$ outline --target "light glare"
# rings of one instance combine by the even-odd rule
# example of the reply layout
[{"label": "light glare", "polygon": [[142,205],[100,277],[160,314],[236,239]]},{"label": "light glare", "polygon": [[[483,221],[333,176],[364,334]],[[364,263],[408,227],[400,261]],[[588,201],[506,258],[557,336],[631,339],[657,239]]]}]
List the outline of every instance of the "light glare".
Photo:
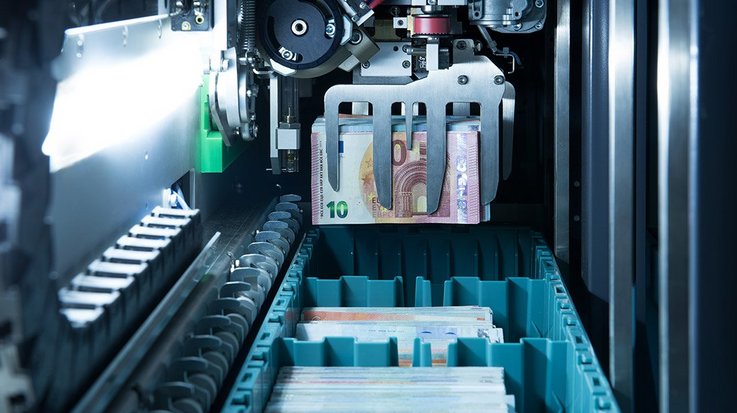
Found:
[{"label": "light glare", "polygon": [[52,172],[68,167],[107,148],[134,140],[146,130],[155,126],[191,99],[201,81],[201,65],[198,52],[169,50],[157,50],[131,61],[106,65],[103,61],[97,66],[79,72],[59,83],[48,135],[42,147],[43,152],[50,157]]}]

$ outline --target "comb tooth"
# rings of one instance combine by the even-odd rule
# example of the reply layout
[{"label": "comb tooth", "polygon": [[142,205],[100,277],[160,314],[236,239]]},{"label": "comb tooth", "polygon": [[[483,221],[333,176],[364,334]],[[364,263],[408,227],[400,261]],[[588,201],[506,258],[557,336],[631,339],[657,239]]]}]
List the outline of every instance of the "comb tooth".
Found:
[{"label": "comb tooth", "polygon": [[511,174],[512,166],[514,129],[515,113],[515,104],[516,92],[514,87],[510,82],[505,82],[505,89],[502,102],[502,120],[503,118],[502,131],[503,161],[503,179],[507,180]]},{"label": "comb tooth", "polygon": [[412,150],[413,138],[413,122],[414,102],[405,102],[404,105],[405,112],[406,132],[406,145],[408,150]]},{"label": "comb tooth", "polygon": [[392,208],[392,138],[392,132],[391,105],[383,105],[379,102],[372,102],[373,106],[373,128],[374,132],[373,143],[373,170],[377,193],[380,204],[388,209]]},{"label": "comb tooth", "polygon": [[334,98],[332,94],[328,93],[325,97],[325,122],[328,180],[334,190],[337,191],[340,189],[339,164],[339,102]]},{"label": "comb tooth", "polygon": [[480,172],[481,200],[483,205],[488,204],[495,198],[498,186],[499,176],[499,105],[498,104],[487,104],[481,106],[480,152]]},{"label": "comb tooth", "polygon": [[439,105],[436,103],[426,103],[427,117],[427,201],[428,215],[435,212],[439,209],[446,169],[446,141],[447,137],[446,128],[445,104]]}]

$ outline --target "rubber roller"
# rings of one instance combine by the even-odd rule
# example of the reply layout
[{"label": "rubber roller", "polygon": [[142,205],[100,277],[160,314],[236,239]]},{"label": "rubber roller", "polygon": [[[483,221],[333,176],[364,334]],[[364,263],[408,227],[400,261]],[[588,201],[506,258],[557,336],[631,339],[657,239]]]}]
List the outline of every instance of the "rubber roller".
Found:
[{"label": "rubber roller", "polygon": [[436,36],[449,35],[451,32],[451,25],[450,18],[446,16],[414,16],[413,35],[428,36],[432,35]]}]

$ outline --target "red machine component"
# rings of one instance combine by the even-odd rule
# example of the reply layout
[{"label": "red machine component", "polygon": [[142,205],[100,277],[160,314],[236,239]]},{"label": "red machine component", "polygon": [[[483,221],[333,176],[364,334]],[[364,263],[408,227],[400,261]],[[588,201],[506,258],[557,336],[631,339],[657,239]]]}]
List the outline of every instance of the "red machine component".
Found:
[{"label": "red machine component", "polygon": [[448,35],[451,31],[451,24],[449,16],[415,16],[413,34],[416,35]]}]

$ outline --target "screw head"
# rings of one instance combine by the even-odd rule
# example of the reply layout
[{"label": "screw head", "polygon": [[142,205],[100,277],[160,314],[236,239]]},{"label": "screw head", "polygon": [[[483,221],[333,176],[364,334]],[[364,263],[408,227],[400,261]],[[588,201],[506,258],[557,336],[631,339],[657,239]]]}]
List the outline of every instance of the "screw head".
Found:
[{"label": "screw head", "polygon": [[535,6],[538,8],[542,8],[544,4],[544,1],[542,0],[536,0],[535,2]]},{"label": "screw head", "polygon": [[360,43],[363,39],[363,35],[360,31],[356,30],[354,30],[351,37],[350,42],[351,44],[356,45]]},{"label": "screw head", "polygon": [[467,43],[464,41],[460,41],[456,43],[456,48],[460,50],[465,50],[467,47]]},{"label": "screw head", "polygon": [[336,27],[335,24],[331,23],[328,23],[326,26],[325,31],[326,35],[330,36],[330,37],[334,36],[336,31]]},{"label": "screw head", "polygon": [[362,63],[362,68],[366,69],[370,67],[370,62],[366,61],[367,62]]},{"label": "screw head", "polygon": [[402,63],[403,68],[410,68],[411,64],[412,63],[408,60],[404,60]]},{"label": "screw head", "polygon": [[281,51],[281,55],[284,59],[288,60],[292,60],[294,58],[294,54],[292,51],[285,49]]},{"label": "screw head", "polygon": [[464,75],[462,75],[457,78],[458,85],[464,85],[468,84],[469,80],[468,76]]},{"label": "screw head", "polygon": [[501,85],[505,83],[505,79],[504,76],[500,75],[498,75],[494,77],[494,83],[497,85]]}]

